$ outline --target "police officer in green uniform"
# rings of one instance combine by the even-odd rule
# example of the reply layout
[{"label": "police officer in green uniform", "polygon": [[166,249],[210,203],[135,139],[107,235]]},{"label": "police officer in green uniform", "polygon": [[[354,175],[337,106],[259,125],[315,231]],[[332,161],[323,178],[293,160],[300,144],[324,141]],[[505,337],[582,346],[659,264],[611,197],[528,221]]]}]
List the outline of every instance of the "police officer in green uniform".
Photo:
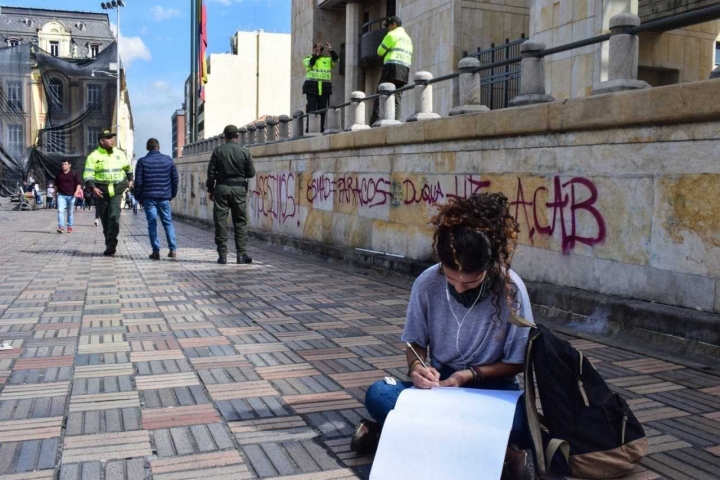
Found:
[{"label": "police officer in green uniform", "polygon": [[252,263],[252,258],[247,253],[247,205],[248,179],[254,177],[256,173],[252,158],[248,149],[238,144],[238,128],[234,125],[227,125],[224,130],[225,144],[216,147],[212,153],[208,167],[206,184],[210,199],[214,204],[213,214],[215,227],[215,240],[219,257],[217,263],[222,264],[227,264],[227,223],[228,213],[232,212],[237,259],[237,264]]},{"label": "police officer in green uniform", "polygon": [[[327,41],[325,45],[330,53],[330,57],[323,55],[324,47],[318,43],[314,44],[312,55],[306,56],[303,60],[303,64],[306,70],[306,80],[303,85],[303,93],[306,97],[307,102],[306,111],[307,113],[325,109],[329,103],[329,98],[332,92],[332,70],[337,64],[340,58]],[[324,129],[325,113],[321,113],[321,133]],[[309,119],[306,128],[307,133],[309,125]]]},{"label": "police officer in green uniform", "polygon": [[[378,85],[382,83],[392,83],[397,88],[401,88],[409,82],[409,73],[412,60],[413,48],[412,40],[402,27],[402,20],[396,16],[392,16],[387,19],[385,24],[388,31],[376,52],[383,60],[383,67]],[[395,93],[395,120],[400,120],[401,113],[400,108],[402,93]],[[379,99],[375,98],[370,124],[374,124],[379,118]]]},{"label": "police officer in green uniform", "polygon": [[133,172],[131,164],[124,151],[115,147],[115,133],[108,129],[104,129],[98,137],[99,147],[90,153],[86,160],[84,179],[86,186],[92,190],[95,196],[105,239],[106,249],[102,255],[106,256],[113,256],[116,252],[120,224],[121,202],[124,192],[133,185]]}]

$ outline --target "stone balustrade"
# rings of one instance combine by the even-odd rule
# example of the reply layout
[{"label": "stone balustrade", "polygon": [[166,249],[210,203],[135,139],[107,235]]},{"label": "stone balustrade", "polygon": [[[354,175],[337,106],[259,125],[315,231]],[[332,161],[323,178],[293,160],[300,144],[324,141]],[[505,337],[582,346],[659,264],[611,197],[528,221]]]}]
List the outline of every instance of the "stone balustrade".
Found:
[{"label": "stone balustrade", "polygon": [[[379,119],[371,126],[377,128],[399,125],[403,122],[395,119],[395,85],[383,82],[378,89],[378,94],[367,96],[365,92],[355,91],[351,93],[349,103],[339,106],[330,106],[323,112],[326,118],[324,129],[321,133],[321,113],[296,111],[291,116],[283,115],[266,121],[257,121],[239,129],[241,143],[248,146],[280,142],[314,136],[338,134],[343,132],[342,121],[347,107],[352,124],[345,127],[345,131],[357,131],[371,128],[367,123],[366,103],[379,98]],[[413,86],[416,110],[405,121],[413,122],[440,118],[433,110],[433,84],[458,78],[459,103],[449,111],[451,116],[471,114],[489,111],[488,107],[481,103],[481,71],[485,68],[477,58],[470,56],[460,60],[457,73],[436,80],[430,72],[420,71],[415,73]],[[637,80],[639,49],[639,39],[633,29],[640,25],[640,20],[636,15],[622,13],[612,17],[610,22],[608,79],[592,91],[593,95],[650,87],[646,82]],[[509,101],[509,108],[540,103],[554,102],[555,98],[545,93],[545,81],[544,56],[561,50],[567,51],[578,47],[570,44],[547,50],[544,43],[529,38],[521,46],[520,75],[520,94]],[[208,152],[224,140],[218,137],[185,145],[183,154],[190,155]],[[598,41],[608,40],[606,36]]]}]

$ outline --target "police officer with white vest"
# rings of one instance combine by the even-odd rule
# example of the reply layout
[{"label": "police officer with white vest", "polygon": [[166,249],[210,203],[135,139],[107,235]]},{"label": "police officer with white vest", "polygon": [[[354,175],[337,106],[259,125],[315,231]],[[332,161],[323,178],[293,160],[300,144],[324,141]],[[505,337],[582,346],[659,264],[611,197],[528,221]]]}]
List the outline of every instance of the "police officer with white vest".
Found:
[{"label": "police officer with white vest", "polygon": [[[332,92],[332,70],[337,64],[339,60],[339,56],[332,48],[331,44],[326,41],[326,46],[331,56],[323,55],[324,47],[319,43],[313,44],[313,51],[312,55],[306,56],[302,62],[306,70],[306,80],[303,85],[303,94],[305,94],[307,102],[306,113],[314,112],[325,109],[329,103],[329,98]],[[325,113],[321,113],[321,133],[324,129]],[[309,121],[305,131],[308,132]]]},{"label": "police officer with white vest", "polygon": [[[409,78],[409,73],[412,60],[413,48],[412,40],[402,27],[402,20],[396,16],[390,16],[385,23],[388,31],[377,51],[378,56],[383,57],[383,68],[378,85],[384,83],[393,83],[397,89],[407,85]],[[370,124],[374,124],[379,118],[379,99],[375,98]],[[395,120],[400,120],[400,103],[402,94],[398,92],[395,96]]]}]

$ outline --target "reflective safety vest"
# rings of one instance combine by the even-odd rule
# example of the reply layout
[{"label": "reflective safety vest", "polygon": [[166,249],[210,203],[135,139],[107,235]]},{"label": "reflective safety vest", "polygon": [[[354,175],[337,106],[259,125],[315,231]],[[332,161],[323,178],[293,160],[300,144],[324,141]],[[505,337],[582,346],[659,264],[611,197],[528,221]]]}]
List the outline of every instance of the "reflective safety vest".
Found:
[{"label": "reflective safety vest", "polygon": [[412,41],[405,31],[402,27],[397,27],[392,31],[387,33],[377,51],[378,56],[383,57],[383,64],[398,64],[409,68],[411,65],[413,50],[413,46]]},{"label": "reflective safety vest", "polygon": [[317,81],[318,83],[318,95],[322,95],[322,86],[323,82],[332,82],[332,68],[336,66],[337,62],[330,57],[326,56],[319,56],[314,65],[309,64],[313,56],[306,56],[303,61],[306,71],[306,80]]},{"label": "reflective safety vest", "polygon": [[108,153],[106,149],[99,147],[89,154],[87,158],[83,177],[85,182],[91,181],[94,184],[107,185],[110,197],[114,196],[114,184],[119,183],[127,179],[128,175],[133,173],[131,165],[124,151],[114,147],[112,153]]}]

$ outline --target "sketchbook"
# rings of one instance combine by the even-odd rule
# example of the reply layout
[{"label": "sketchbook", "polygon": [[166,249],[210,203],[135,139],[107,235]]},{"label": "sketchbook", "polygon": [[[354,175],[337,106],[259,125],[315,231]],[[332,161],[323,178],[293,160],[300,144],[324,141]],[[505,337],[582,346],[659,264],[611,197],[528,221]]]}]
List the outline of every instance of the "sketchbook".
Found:
[{"label": "sketchbook", "polygon": [[402,479],[425,480],[498,480],[501,475],[506,449],[518,399],[523,392],[451,388],[437,388],[426,390],[412,388],[402,391],[395,408],[386,418],[369,480],[395,480]]}]

